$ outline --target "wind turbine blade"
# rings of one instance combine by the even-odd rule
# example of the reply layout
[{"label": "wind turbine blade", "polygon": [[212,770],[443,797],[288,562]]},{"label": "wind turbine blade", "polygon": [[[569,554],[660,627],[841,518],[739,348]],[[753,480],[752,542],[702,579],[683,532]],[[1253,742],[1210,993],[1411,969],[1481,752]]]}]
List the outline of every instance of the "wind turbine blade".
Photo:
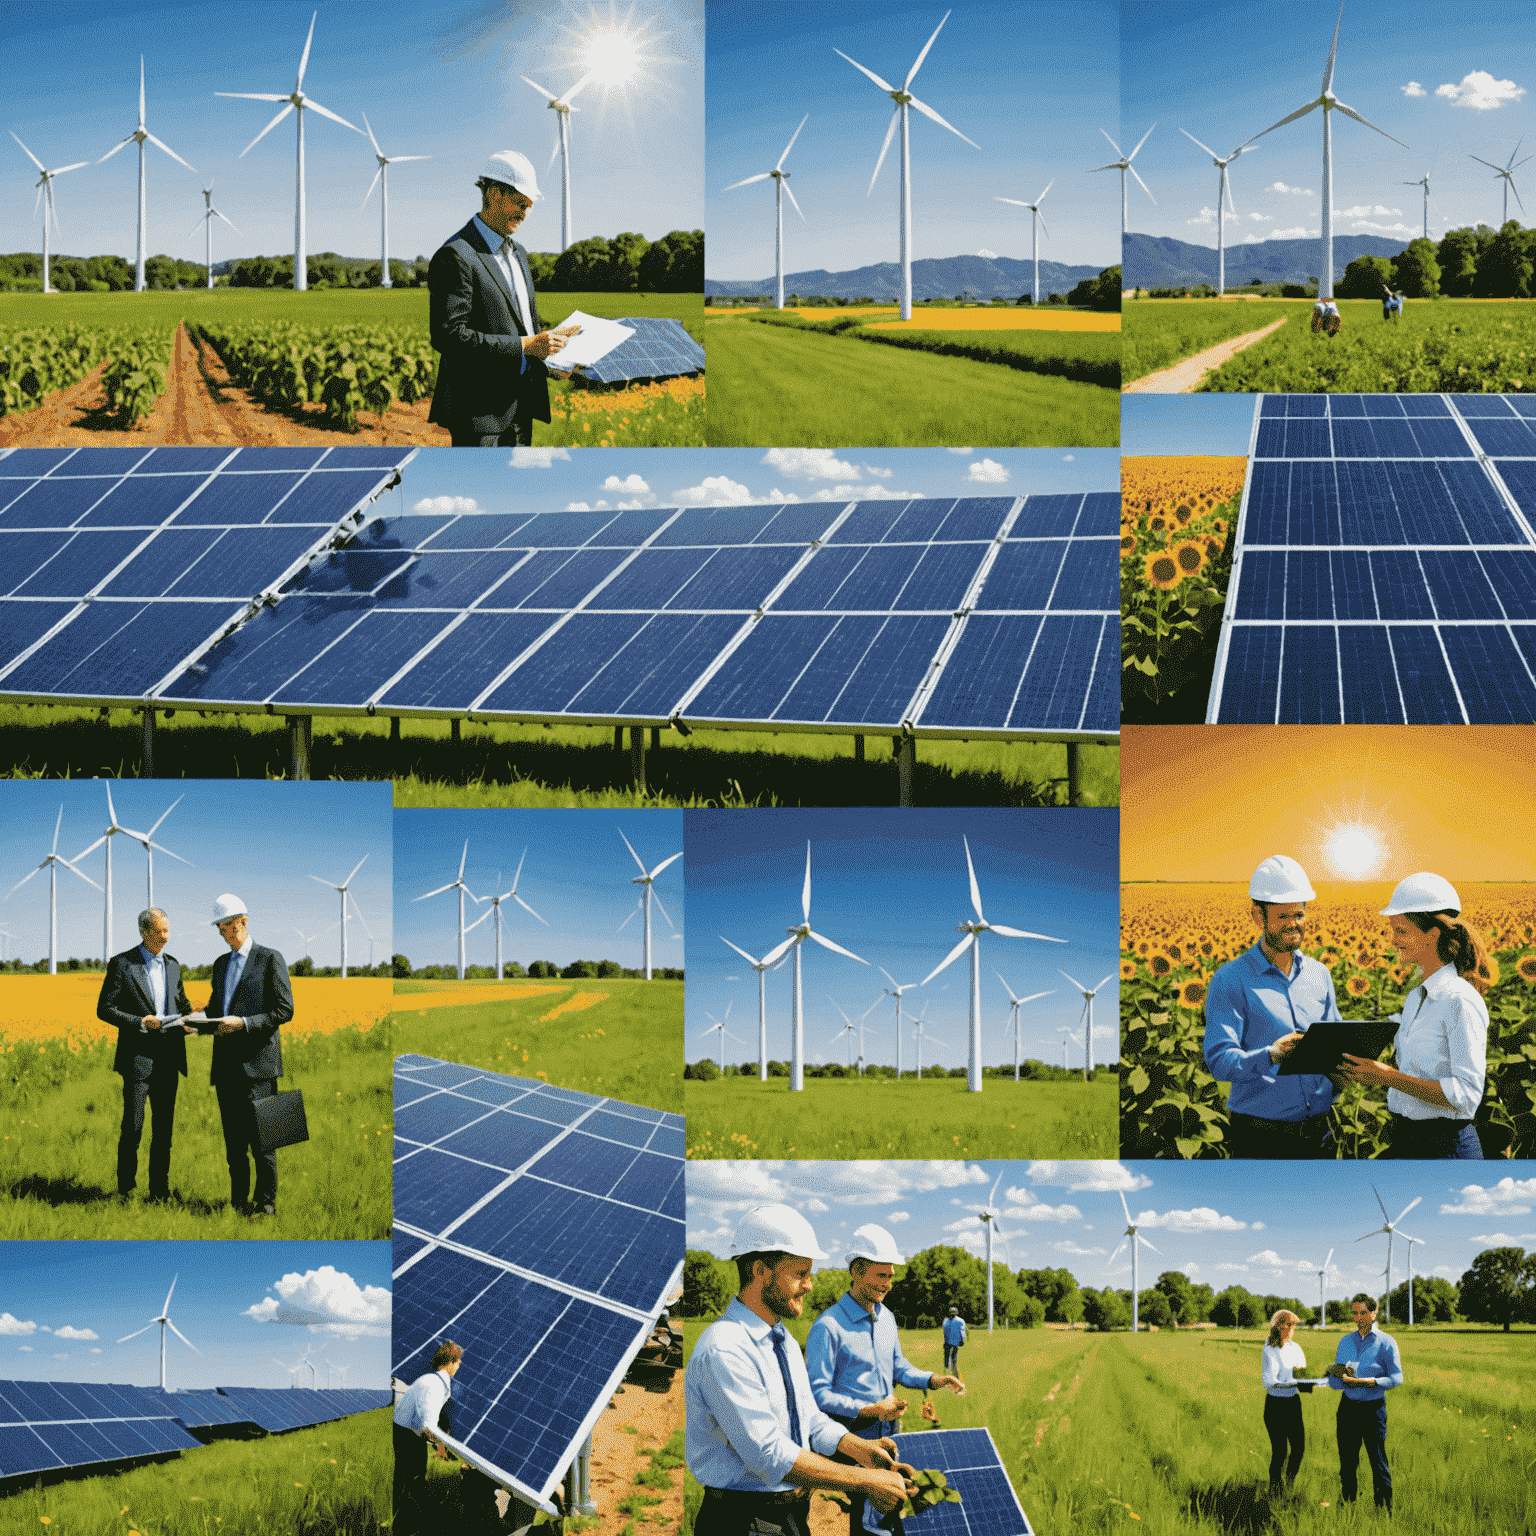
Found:
[{"label": "wind turbine blade", "polygon": [[1276,129],[1300,118],[1314,110],[1320,105],[1320,101],[1314,101],[1283,118],[1268,128],[1253,136],[1254,140]]},{"label": "wind turbine blade", "polygon": [[296,86],[296,90],[301,89],[303,79],[311,49],[314,28],[318,13],[314,12],[312,16],[311,24],[299,66]]},{"label": "wind turbine blade", "polygon": [[519,896],[514,892],[511,897],[516,903],[545,926],[550,925],[538,914]]},{"label": "wind turbine blade", "polygon": [[759,967],[759,962],[738,946],[721,936],[721,942],[724,942],[738,954],[742,956],[754,969]]},{"label": "wind turbine blade", "polygon": [[168,1314],[169,1304],[180,1273],[173,1275],[173,1280],[162,1309],[162,1314]]},{"label": "wind turbine blade", "polygon": [[842,947],[814,932],[810,931],[807,935],[821,946],[864,964],[869,963],[850,951]]},{"label": "wind turbine blade", "polygon": [[271,102],[290,101],[289,96],[279,93],[237,93],[215,92],[216,96],[234,99],[251,99]]},{"label": "wind turbine blade", "polygon": [[1097,987],[1093,989],[1095,994],[1100,990],[1113,978],[1114,973],[1112,973],[1101,980]]},{"label": "wind turbine blade", "polygon": [[363,131],[345,119],[321,105],[310,97],[305,100],[305,107],[315,111],[327,118],[347,127],[361,136]]},{"label": "wind turbine blade", "polygon": [[802,119],[781,156],[776,164],[775,169],[780,169],[804,125],[808,118],[808,112]]},{"label": "wind turbine blade", "polygon": [[195,173],[195,169],[154,135],[146,132],[146,138],[184,166]]},{"label": "wind turbine blade", "polygon": [[946,120],[938,113],[913,95],[910,99],[910,105],[932,120],[947,128],[973,147],[980,147]]},{"label": "wind turbine blade", "polygon": [[674,933],[678,932],[675,923],[670,917],[670,915],[662,904],[659,893],[652,889],[652,898],[672,929]]},{"label": "wind turbine blade", "polygon": [[462,883],[467,859],[467,839],[461,854],[461,860],[455,884]]},{"label": "wind turbine blade", "polygon": [[1511,175],[1509,179],[1510,190],[1514,192],[1517,200],[1517,204],[1523,213],[1523,202],[1520,197]]},{"label": "wind turbine blade", "polygon": [[900,116],[900,108],[899,103],[893,112],[876,164],[866,196],[870,196],[895,132]]},{"label": "wind turbine blade", "polygon": [[1015,997],[1011,990],[1011,988],[1001,974],[994,970],[994,973],[999,981],[1004,985],[1012,1003],[1017,1004],[1020,1000]]},{"label": "wind turbine blade", "polygon": [[1127,164],[1127,168],[1132,176],[1136,179],[1148,196],[1155,204],[1156,200],[1145,183],[1133,167]]},{"label": "wind turbine blade", "polygon": [[1197,144],[1202,150],[1211,155],[1213,159],[1217,159],[1216,153],[1207,146],[1185,130],[1180,128],[1180,132]]},{"label": "wind turbine blade", "polygon": [[733,190],[739,187],[769,179],[773,173],[763,173],[750,177],[721,189],[721,191]]},{"label": "wind turbine blade", "polygon": [[370,855],[366,853],[363,857],[349,874],[343,883],[341,888],[347,887]]},{"label": "wind turbine blade", "polygon": [[167,1318],[166,1322],[171,1331],[184,1343],[196,1353],[202,1354],[177,1328],[176,1325]]},{"label": "wind turbine blade", "polygon": [[798,215],[804,220],[803,212],[800,208],[786,179],[781,184],[783,187],[784,193],[788,196]]},{"label": "wind turbine blade", "polygon": [[135,135],[131,134],[110,150],[96,162],[97,165],[104,163],[123,148],[135,141]]},{"label": "wind turbine blade", "polygon": [[1393,1225],[1401,1222],[1404,1217],[1422,1201],[1422,1197],[1416,1197],[1409,1205],[1405,1207],[1396,1220]]},{"label": "wind turbine blade", "polygon": [[[1504,175],[1504,169],[1473,155],[1468,156],[1483,164],[1493,170],[1500,175]],[[1410,183],[1416,185],[1418,183]]]},{"label": "wind turbine blade", "polygon": [[321,877],[310,875],[309,878],[325,885],[330,889],[339,891],[343,888],[331,882],[325,880]]},{"label": "wind turbine blade", "polygon": [[890,973],[882,967],[876,966],[890,983],[893,988],[898,988],[898,984],[894,980]]},{"label": "wind turbine blade", "polygon": [[1378,1192],[1374,1186],[1372,1186],[1374,1195],[1380,1208],[1385,1222],[1390,1226],[1390,1218]]},{"label": "wind turbine blade", "polygon": [[79,870],[71,861],[59,857],[57,862],[69,869],[88,884],[97,890],[102,890],[102,886]]},{"label": "wind turbine blade", "polygon": [[1226,195],[1229,206],[1235,216],[1237,212],[1231,190],[1230,177],[1224,178]]},{"label": "wind turbine blade", "polygon": [[1389,1228],[1384,1226],[1383,1228],[1375,1229],[1354,1240],[1356,1242],[1368,1240],[1370,1238],[1385,1233],[1389,1233]]},{"label": "wind turbine blade", "polygon": [[62,802],[56,822],[56,827],[51,850],[51,854],[56,854],[62,820],[63,807]]},{"label": "wind turbine blade", "polygon": [[616,932],[622,932],[627,925],[638,913],[640,909],[638,906],[630,912],[619,926]]},{"label": "wind turbine blade", "polygon": [[37,874],[47,867],[48,860],[46,860],[35,868],[7,892],[7,896],[17,890]]},{"label": "wind turbine blade", "polygon": [[1322,82],[1322,93],[1327,94],[1330,89],[1334,69],[1338,35],[1342,20],[1343,0],[1341,0],[1340,9]]},{"label": "wind turbine blade", "polygon": [[146,841],[146,846],[160,852],[166,856],[193,867],[192,861],[188,860],[157,843]]},{"label": "wind turbine blade", "polygon": [[184,795],[178,797],[166,811],[152,825],[148,832],[147,836],[152,838],[154,834],[180,802]]},{"label": "wind turbine blade", "polygon": [[523,81],[528,84],[551,102],[555,101],[559,99],[545,88],[525,76],[519,76]]},{"label": "wind turbine blade", "polygon": [[1049,237],[1048,227],[1045,224],[1043,217],[1040,217],[1040,225],[1043,232]]},{"label": "wind turbine blade", "polygon": [[1155,1248],[1156,1247],[1138,1233],[1136,1239],[1151,1251],[1155,1253],[1161,1252]]},{"label": "wind turbine blade", "polygon": [[1014,199],[998,196],[993,199],[1014,205],[1028,208],[1032,206],[1029,203]]},{"label": "wind turbine blade", "polygon": [[209,210],[214,216],[219,218],[233,229],[237,234],[241,232],[238,229],[229,219],[216,209]]},{"label": "wind turbine blade", "polygon": [[1132,151],[1125,157],[1128,165],[1134,158],[1149,137],[1151,132],[1154,131],[1156,124],[1154,123]]},{"label": "wind turbine blade", "polygon": [[373,133],[365,112],[363,112],[364,120],[367,134],[374,149],[377,155],[384,159],[382,151],[378,146],[376,138]]},{"label": "wind turbine blade", "polygon": [[290,101],[282,109],[241,152],[241,158],[274,127],[295,109]]},{"label": "wind turbine blade", "polygon": [[839,50],[833,50],[851,64],[873,82],[884,92],[891,93],[894,88],[880,77]]},{"label": "wind turbine blade", "polygon": [[577,81],[565,95],[563,99],[568,106],[585,86],[597,77],[598,70],[591,70]]},{"label": "wind turbine blade", "polygon": [[13,131],[10,131],[13,138],[37,167],[40,171],[46,173],[46,169],[41,162],[19,138]]},{"label": "wind turbine blade", "polygon": [[843,1019],[849,1030],[854,1026],[848,1016],[835,1001],[829,995],[828,1000]]},{"label": "wind turbine blade", "polygon": [[969,933],[951,951],[941,963],[919,984],[924,985],[942,971],[963,953],[974,941],[975,935]]},{"label": "wind turbine blade", "polygon": [[971,900],[977,917],[982,922],[986,921],[983,913],[978,883],[974,872],[974,868],[968,845],[968,840],[963,836],[963,843],[965,850],[967,862]]},{"label": "wind turbine blade", "polygon": [[1336,100],[1334,106],[1336,110],[1372,129],[1387,138],[1405,148],[1410,148],[1396,138],[1367,120],[1357,112],[1343,103]]},{"label": "wind turbine blade", "polygon": [[1128,1206],[1123,1191],[1117,1191],[1121,1200],[1128,1227],[1131,1225],[1131,1219],[1129,1213]]},{"label": "wind turbine blade", "polygon": [[495,907],[487,909],[487,912],[473,922],[467,925],[465,930],[466,934],[473,931],[482,923],[494,915]]},{"label": "wind turbine blade", "polygon": [[683,855],[682,850],[655,866],[649,873],[649,877],[653,880],[663,871]]},{"label": "wind turbine blade", "polygon": [[158,1319],[145,1327],[115,1342],[120,1343],[127,1342],[156,1326]]},{"label": "wind turbine blade", "polygon": [[1014,1000],[1020,1005],[1039,998],[1050,995],[1054,995],[1054,991],[1048,991],[1030,995]]},{"label": "wind turbine blade", "polygon": [[1105,1267],[1107,1271],[1113,1268],[1115,1261],[1124,1250],[1128,1244],[1123,1239],[1117,1248],[1106,1263]]},{"label": "wind turbine blade", "polygon": [[862,1023],[863,1019],[868,1017],[869,1013],[873,1012],[874,1008],[880,1005],[882,998],[877,998],[860,1016],[859,1022]]},{"label": "wind turbine blade", "polygon": [[[1123,152],[1115,141],[1109,136],[1107,132],[1101,128],[1100,131],[1110,144],[1118,156],[1125,158]],[[1106,169],[1113,167],[1105,167]]]},{"label": "wind turbine blade", "polygon": [[1119,162],[1109,164],[1091,169],[1086,173],[1090,174],[1105,171],[1122,169]]},{"label": "wind turbine blade", "polygon": [[415,901],[421,901],[450,890],[455,889],[458,882],[454,882],[420,896],[412,899]]},{"label": "wind turbine blade", "polygon": [[1043,202],[1045,196],[1051,189],[1054,184],[1054,177],[1035,201],[1034,208],[1038,209],[1039,204]]},{"label": "wind turbine blade", "polygon": [[1336,1250],[1331,1247],[1326,1259],[1323,1268],[1325,1272],[1330,1268],[1332,1253]]},{"label": "wind turbine blade", "polygon": [[792,935],[766,954],[761,963],[766,967],[784,955],[796,943],[796,936]]},{"label": "wind turbine blade", "polygon": [[623,833],[619,828],[621,837],[641,872],[642,876],[648,874],[643,862],[633,848],[626,836]]},{"label": "wind turbine blade", "polygon": [[381,164],[378,168],[368,190],[359,206],[361,208],[367,205],[374,188],[378,183],[383,173],[383,167]]},{"label": "wind turbine blade", "polygon": [[802,894],[802,907],[804,919],[808,924],[811,901],[811,850],[809,840],[807,846],[805,873]]},{"label": "wind turbine blade", "polygon": [[1001,1181],[1002,1176],[1002,1171],[1000,1171],[989,1194],[987,1204],[988,1211],[993,1208],[998,1185]]},{"label": "wind turbine blade", "polygon": [[104,836],[99,838],[85,849],[73,856],[72,862],[77,862],[83,859],[100,847],[108,840]]},{"label": "wind turbine blade", "polygon": [[909,71],[904,81],[903,90],[907,90],[926,57],[943,26],[952,12],[947,11]]},{"label": "wind turbine blade", "polygon": [[398,156],[387,158],[387,163],[392,164],[429,160],[434,157],[428,156]]},{"label": "wind turbine blade", "polygon": [[1047,936],[1000,925],[991,925],[990,931],[1004,936],[1033,938],[1050,942],[1068,942],[1063,939],[1057,939]]},{"label": "wind turbine blade", "polygon": [[552,169],[557,158],[559,157],[562,145],[560,136],[557,133],[552,146],[552,151],[546,169],[548,171]]}]

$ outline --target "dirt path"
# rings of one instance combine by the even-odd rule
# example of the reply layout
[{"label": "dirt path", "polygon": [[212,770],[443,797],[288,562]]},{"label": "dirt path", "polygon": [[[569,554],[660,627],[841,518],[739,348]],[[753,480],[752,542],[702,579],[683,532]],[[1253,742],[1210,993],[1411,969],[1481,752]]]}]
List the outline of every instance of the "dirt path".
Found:
[{"label": "dirt path", "polygon": [[0,447],[21,446],[141,445],[274,446],[388,444],[450,445],[447,431],[427,422],[430,400],[392,406],[382,417],[372,412],[359,412],[360,432],[350,433],[324,425],[321,406],[303,406],[291,412],[268,410],[231,383],[226,370],[210,348],[201,352],[182,326],[177,328],[167,387],[148,417],[128,432],[109,427],[101,416],[105,400],[100,382],[105,363],[80,382],[56,393],[34,409],[0,418]]},{"label": "dirt path", "polygon": [[1122,393],[1150,392],[1155,393],[1193,393],[1209,372],[1279,328],[1289,318],[1283,316],[1260,330],[1230,339],[1162,370],[1150,374],[1123,386]]}]

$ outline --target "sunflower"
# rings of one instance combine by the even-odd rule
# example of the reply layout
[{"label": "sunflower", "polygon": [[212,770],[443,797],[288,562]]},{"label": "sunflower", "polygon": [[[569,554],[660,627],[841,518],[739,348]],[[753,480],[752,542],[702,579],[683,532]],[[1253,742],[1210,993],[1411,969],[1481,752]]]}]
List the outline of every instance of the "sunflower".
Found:
[{"label": "sunflower", "polygon": [[1128,532],[1122,535],[1121,546],[1122,558],[1127,558],[1134,554],[1140,542],[1134,533]]},{"label": "sunflower", "polygon": [[1488,987],[1496,986],[1500,979],[1500,967],[1495,957],[1489,954],[1483,966],[1479,967],[1479,974]]},{"label": "sunflower", "polygon": [[1122,980],[1132,980],[1136,976],[1137,967],[1134,961],[1128,960],[1121,960],[1119,973]]},{"label": "sunflower", "polygon": [[1186,503],[1181,503],[1176,509],[1174,515],[1180,526],[1187,524],[1193,514],[1193,509]]},{"label": "sunflower", "polygon": [[1200,954],[1208,958],[1214,955],[1215,951],[1215,946],[1214,941],[1208,939],[1201,941],[1198,947]]},{"label": "sunflower", "polygon": [[1194,540],[1184,540],[1173,547],[1171,554],[1182,576],[1197,576],[1205,565],[1206,554],[1200,543]]},{"label": "sunflower", "polygon": [[1135,946],[1136,953],[1144,959],[1151,953],[1152,945],[1150,940],[1143,939],[1137,942]]},{"label": "sunflower", "polygon": [[1536,983],[1536,954],[1530,954],[1522,957],[1517,964],[1517,971],[1523,980],[1529,983]]},{"label": "sunflower", "polygon": [[1168,519],[1163,514],[1158,514],[1149,519],[1149,528],[1153,531],[1163,531],[1168,529],[1169,525]]},{"label": "sunflower", "polygon": [[1192,1010],[1202,1008],[1207,994],[1206,984],[1202,980],[1192,979],[1185,982],[1181,987],[1178,995],[1180,1006]]},{"label": "sunflower", "polygon": [[1361,974],[1357,974],[1348,978],[1347,989],[1350,995],[1356,997],[1364,996],[1370,989],[1371,984],[1369,978]]},{"label": "sunflower", "polygon": [[1330,970],[1336,968],[1340,961],[1340,955],[1336,950],[1326,949],[1319,958],[1322,964]]},{"label": "sunflower", "polygon": [[1185,956],[1182,946],[1175,942],[1164,945],[1164,953],[1175,963],[1181,962]]},{"label": "sunflower", "polygon": [[1149,962],[1149,969],[1152,975],[1157,978],[1165,977],[1171,974],[1172,963],[1166,955],[1159,952],[1151,955]]},{"label": "sunflower", "polygon": [[1183,578],[1183,573],[1172,555],[1167,552],[1155,552],[1147,558],[1145,569],[1146,576],[1151,585],[1162,591],[1169,591],[1176,587]]}]

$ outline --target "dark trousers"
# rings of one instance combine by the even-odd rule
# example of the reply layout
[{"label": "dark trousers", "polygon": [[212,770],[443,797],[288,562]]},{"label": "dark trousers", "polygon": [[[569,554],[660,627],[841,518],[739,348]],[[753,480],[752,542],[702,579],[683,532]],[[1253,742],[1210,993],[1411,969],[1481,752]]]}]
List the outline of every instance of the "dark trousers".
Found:
[{"label": "dark trousers", "polygon": [[1333,1139],[1326,1115],[1318,1115],[1302,1121],[1278,1122],[1234,1111],[1230,1114],[1226,1140],[1229,1156],[1233,1158],[1262,1158],[1272,1160],[1309,1160],[1333,1157]]},{"label": "dark trousers", "polygon": [[152,1110],[152,1120],[148,1175],[150,1198],[165,1198],[169,1193],[169,1173],[175,1105],[180,1075],[176,1066],[157,1064],[148,1080],[138,1080],[125,1076],[123,1080],[123,1113],[117,1157],[117,1187],[120,1194],[130,1194],[136,1186],[138,1153],[143,1131],[146,1102]]},{"label": "dark trousers", "polygon": [[1346,1397],[1340,1402],[1336,1424],[1342,1488],[1341,1503],[1354,1502],[1358,1492],[1357,1478],[1359,1454],[1363,1445],[1369,1460],[1376,1506],[1390,1509],[1392,1502],[1392,1480],[1385,1450],[1387,1415],[1384,1401],[1352,1400]]},{"label": "dark trousers", "polygon": [[461,1529],[465,1536],[472,1536],[512,1528],[504,1526],[497,1497],[497,1485],[484,1473],[465,1463],[460,1474],[460,1502],[462,1521]]},{"label": "dark trousers", "polygon": [[1285,1397],[1267,1394],[1263,1418],[1272,1448],[1269,1476],[1270,1487],[1278,1488],[1283,1480],[1288,1485],[1294,1482],[1305,1451],[1305,1436],[1300,1395]]},{"label": "dark trousers", "polygon": [[1483,1151],[1471,1120],[1455,1120],[1438,1116],[1421,1121],[1394,1114],[1392,1118],[1392,1141],[1388,1149],[1381,1154],[1383,1158],[1400,1160],[1417,1159],[1440,1159],[1483,1160]]},{"label": "dark trousers", "polygon": [[713,1490],[707,1489],[695,1522],[694,1536],[755,1536],[754,1521],[773,1526],[786,1536],[810,1536],[809,1516],[810,1500],[807,1496],[790,1502],[774,1502],[774,1496],[758,1497],[730,1492],[720,1496]]},{"label": "dark trousers", "polygon": [[418,1529],[420,1520],[420,1502],[425,1489],[429,1449],[427,1441],[420,1435],[397,1424],[393,1424],[394,1475],[393,1480],[393,1536],[403,1536]]},{"label": "dark trousers", "polygon": [[[276,1080],[238,1078],[219,1082],[216,1086],[231,1184],[231,1201],[236,1207],[251,1203],[259,1207],[274,1205],[277,1189],[276,1153],[260,1151],[254,1108],[256,1103],[276,1094]],[[255,1199],[250,1199],[250,1161],[254,1159],[256,1174]]]},{"label": "dark trousers", "polygon": [[958,1369],[958,1360],[960,1345],[953,1345],[946,1343],[944,1347],[944,1374],[955,1374]]},{"label": "dark trousers", "polygon": [[466,428],[450,428],[452,447],[507,447],[532,445],[532,420],[519,417],[505,430],[499,434],[485,435],[473,434]]}]

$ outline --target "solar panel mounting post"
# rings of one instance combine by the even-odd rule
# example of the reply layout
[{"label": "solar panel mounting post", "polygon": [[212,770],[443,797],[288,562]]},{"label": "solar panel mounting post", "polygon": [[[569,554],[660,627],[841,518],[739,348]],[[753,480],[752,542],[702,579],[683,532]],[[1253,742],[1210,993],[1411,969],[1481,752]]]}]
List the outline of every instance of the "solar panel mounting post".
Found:
[{"label": "solar panel mounting post", "polygon": [[642,794],[646,789],[645,760],[645,727],[637,725],[630,727],[630,750],[633,787]]},{"label": "solar panel mounting post", "polygon": [[1077,806],[1080,802],[1080,746],[1069,742],[1066,749],[1067,760],[1068,802],[1070,806]]},{"label": "solar panel mounting post", "polygon": [[583,1443],[574,1465],[575,1477],[575,1513],[584,1516],[594,1516],[600,1512],[592,1496],[590,1470],[592,1451],[592,1440],[590,1434]]},{"label": "solar panel mounting post", "polygon": [[456,744],[460,742],[461,738],[461,721],[459,717],[454,717],[451,721],[451,741]]},{"label": "solar panel mounting post", "polygon": [[861,734],[854,735],[854,760],[859,763],[863,763],[865,759],[865,737]]},{"label": "solar panel mounting post", "polygon": [[151,706],[142,711],[142,772],[144,777],[155,777],[154,757],[155,737],[155,709]]},{"label": "solar panel mounting post", "polygon": [[915,738],[909,735],[901,738],[898,761],[899,787],[899,806],[909,808],[913,805],[912,784],[915,768]]},{"label": "solar panel mounting post", "polygon": [[312,727],[312,717],[305,715],[291,715],[286,717],[290,735],[290,779],[297,781],[308,781],[310,777],[310,754]]}]

